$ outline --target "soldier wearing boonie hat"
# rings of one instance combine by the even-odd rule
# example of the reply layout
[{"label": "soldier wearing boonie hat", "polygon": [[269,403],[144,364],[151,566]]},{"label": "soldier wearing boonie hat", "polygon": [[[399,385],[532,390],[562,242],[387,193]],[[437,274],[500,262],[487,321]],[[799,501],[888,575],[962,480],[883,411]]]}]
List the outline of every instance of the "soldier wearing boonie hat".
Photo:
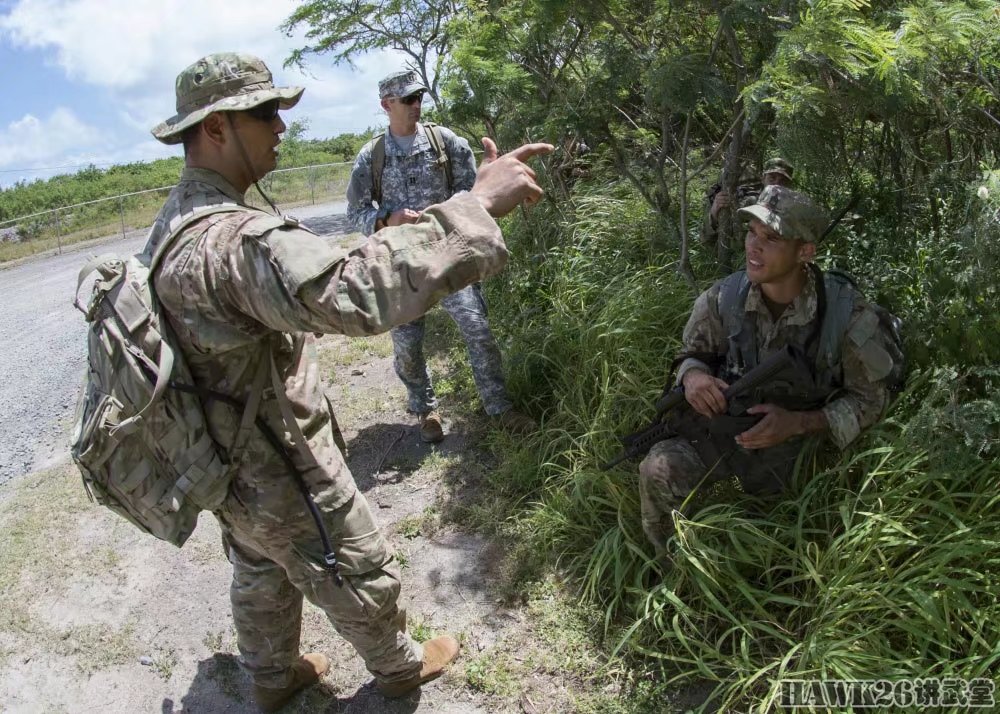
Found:
[{"label": "soldier wearing boonie hat", "polygon": [[[406,633],[406,614],[398,605],[400,586],[398,566],[343,458],[344,443],[325,394],[316,358],[315,333],[377,334],[426,312],[443,295],[496,274],[506,262],[507,252],[494,218],[542,194],[522,161],[552,148],[544,144],[525,146],[497,160],[495,145],[487,179],[469,192],[428,210],[419,224],[386,231],[352,251],[334,247],[293,220],[247,206],[244,193],[274,166],[284,124],[277,110],[294,106],[302,95],[302,87],[276,87],[265,63],[250,55],[226,53],[203,57],[178,75],[176,114],[152,130],[164,144],[184,143],[185,168],[152,226],[143,256],[154,267],[150,277],[178,353],[187,362],[194,384],[251,405],[242,416],[220,399],[203,403],[210,434],[229,455],[232,469],[228,495],[216,512],[233,575],[230,596],[241,663],[252,678],[254,699],[263,711],[276,711],[299,690],[316,682],[330,665],[323,653],[299,654],[303,593],[324,612],[364,660],[383,696],[399,697],[441,674],[458,653],[458,642],[447,634],[419,644]],[[291,469],[297,470],[312,503],[308,509]],[[269,425],[274,441],[254,426],[255,422]]]},{"label": "soldier wearing boonie hat", "polygon": [[213,111],[244,111],[276,99],[281,110],[289,110],[298,103],[304,91],[302,87],[274,87],[272,73],[260,59],[250,55],[237,53],[219,53],[204,57],[181,72],[176,79],[176,114],[152,129],[153,136],[165,144],[180,144],[185,130],[201,121]]},{"label": "soldier wearing boonie hat", "polygon": [[[670,424],[673,436],[654,445],[638,467],[642,528],[658,553],[663,551],[674,529],[674,515],[695,490],[735,475],[746,493],[772,495],[787,487],[808,435],[825,436],[843,450],[881,416],[889,401],[887,381],[894,369],[890,336],[875,310],[849,279],[838,273],[822,271],[812,263],[816,246],[828,224],[827,212],[803,193],[777,184],[764,187],[754,204],[740,208],[737,216],[750,222],[745,240],[747,268],[720,280],[698,297],[684,331],[676,383],[682,386],[690,410],[679,412]],[[790,347],[803,356],[801,363],[747,395],[728,402],[723,393],[727,386],[776,352]]]}]

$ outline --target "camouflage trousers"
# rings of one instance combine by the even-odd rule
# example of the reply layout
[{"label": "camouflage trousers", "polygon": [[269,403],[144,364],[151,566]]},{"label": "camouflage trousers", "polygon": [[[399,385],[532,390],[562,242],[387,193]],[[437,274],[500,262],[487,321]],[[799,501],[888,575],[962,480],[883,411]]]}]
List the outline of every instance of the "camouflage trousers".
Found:
[{"label": "camouflage trousers", "polygon": [[284,498],[291,494],[298,498],[301,518],[294,514],[287,522],[271,524],[270,518],[232,494],[217,515],[222,526],[224,544],[233,567],[231,602],[241,662],[258,686],[279,689],[289,684],[290,666],[299,655],[303,595],[326,613],[337,632],[352,644],[376,679],[386,683],[407,679],[421,669],[422,647],[405,633],[405,612],[396,606],[400,590],[399,572],[362,494],[358,491],[344,505],[331,510],[319,505],[345,580],[341,588],[337,585],[331,572],[323,567],[319,533],[289,477],[289,488],[281,488]]},{"label": "camouflage trousers", "polygon": [[[476,386],[487,414],[497,415],[510,409],[512,405],[507,392],[502,369],[500,350],[488,324],[486,304],[479,285],[475,284],[445,297],[440,304],[456,323],[465,341]],[[425,319],[421,319],[391,329],[395,358],[395,371],[408,390],[408,409],[417,414],[426,413],[436,408],[438,403],[433,388],[424,353]]]},{"label": "camouflage trousers", "polygon": [[672,513],[680,508],[682,504],[706,474],[707,469],[696,449],[686,438],[674,437],[654,444],[639,466],[639,485],[642,525],[644,533],[658,552],[664,549],[667,540],[673,529]]},{"label": "camouflage trousers", "polygon": [[[742,429],[713,438],[707,435],[669,438],[654,445],[639,465],[639,485],[642,525],[645,534],[658,551],[665,547],[666,541],[674,531],[672,515],[695,489],[710,486],[735,474],[739,479],[742,490],[746,493],[761,496],[777,494],[787,487],[794,469],[795,461],[802,447],[802,440],[791,440],[773,447],[750,451],[739,448],[731,441]],[[688,420],[700,419],[689,415]]]}]

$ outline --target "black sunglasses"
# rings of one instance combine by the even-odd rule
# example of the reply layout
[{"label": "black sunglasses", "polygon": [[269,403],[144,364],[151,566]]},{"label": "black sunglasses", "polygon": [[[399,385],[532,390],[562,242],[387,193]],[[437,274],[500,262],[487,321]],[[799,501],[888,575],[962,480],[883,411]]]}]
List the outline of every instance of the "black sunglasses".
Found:
[{"label": "black sunglasses", "polygon": [[410,106],[416,103],[420,103],[422,101],[424,94],[423,92],[420,92],[406,96],[398,98],[399,102],[405,105]]},{"label": "black sunglasses", "polygon": [[245,113],[255,119],[265,122],[269,122],[277,118],[280,107],[280,103],[278,99],[274,99],[244,110]]}]

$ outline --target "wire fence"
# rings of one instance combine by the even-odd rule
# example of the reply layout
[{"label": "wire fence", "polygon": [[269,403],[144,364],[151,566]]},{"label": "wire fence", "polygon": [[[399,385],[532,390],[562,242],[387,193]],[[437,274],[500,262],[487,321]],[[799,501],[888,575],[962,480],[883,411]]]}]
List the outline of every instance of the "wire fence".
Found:
[{"label": "wire fence", "polygon": [[[61,253],[66,246],[83,241],[119,234],[124,238],[131,232],[144,229],[151,224],[172,185],[96,199],[29,214],[0,222],[0,263],[51,250]],[[285,206],[313,204],[344,199],[352,165],[349,161],[274,170],[262,180],[261,186],[277,204]],[[252,188],[245,197],[249,205],[266,208],[266,202]]]}]

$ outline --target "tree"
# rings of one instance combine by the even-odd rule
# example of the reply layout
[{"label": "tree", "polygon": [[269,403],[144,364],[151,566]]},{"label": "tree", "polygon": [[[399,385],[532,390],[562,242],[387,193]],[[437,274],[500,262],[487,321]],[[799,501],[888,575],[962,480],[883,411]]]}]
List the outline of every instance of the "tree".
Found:
[{"label": "tree", "polygon": [[373,50],[394,49],[407,56],[406,66],[418,72],[436,106],[440,106],[438,83],[443,63],[448,55],[453,40],[450,30],[450,22],[460,12],[461,4],[452,0],[391,0],[387,2],[372,3],[361,0],[310,0],[303,3],[280,27],[289,37],[298,27],[307,26],[306,37],[311,43],[292,52],[285,65],[303,66],[308,55],[330,54],[335,65],[345,63],[352,67],[355,58]]}]

